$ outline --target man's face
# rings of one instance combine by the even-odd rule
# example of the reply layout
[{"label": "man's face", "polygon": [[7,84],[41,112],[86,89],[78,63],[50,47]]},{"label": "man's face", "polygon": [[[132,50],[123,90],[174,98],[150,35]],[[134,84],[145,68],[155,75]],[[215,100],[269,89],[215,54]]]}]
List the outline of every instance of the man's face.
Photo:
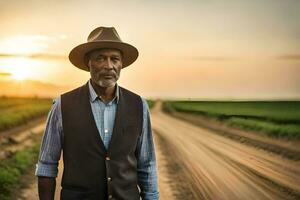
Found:
[{"label": "man's face", "polygon": [[120,51],[116,49],[98,49],[100,50],[95,50],[91,52],[88,56],[89,62],[88,60],[88,65],[90,72],[92,81],[98,85],[102,87],[110,87],[114,86],[119,78],[121,69],[122,67],[122,55]]}]

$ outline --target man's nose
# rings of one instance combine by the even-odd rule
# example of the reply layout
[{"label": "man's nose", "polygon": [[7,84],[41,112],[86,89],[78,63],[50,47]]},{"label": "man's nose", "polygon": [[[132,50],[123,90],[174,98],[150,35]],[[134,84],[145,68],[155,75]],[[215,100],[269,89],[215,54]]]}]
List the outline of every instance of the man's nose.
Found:
[{"label": "man's nose", "polygon": [[105,68],[110,69],[114,68],[113,67],[113,64],[110,58],[108,58],[107,60],[106,58]]}]

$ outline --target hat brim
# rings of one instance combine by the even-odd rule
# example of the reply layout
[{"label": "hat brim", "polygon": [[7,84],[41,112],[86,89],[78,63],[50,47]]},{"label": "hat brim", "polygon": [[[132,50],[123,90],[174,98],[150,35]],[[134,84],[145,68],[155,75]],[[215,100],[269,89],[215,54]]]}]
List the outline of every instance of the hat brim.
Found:
[{"label": "hat brim", "polygon": [[108,48],[117,49],[121,51],[123,55],[122,60],[122,68],[124,68],[128,66],[134,62],[137,58],[139,53],[137,49],[133,46],[129,44],[123,42],[107,41],[98,41],[94,42],[89,42],[79,45],[72,49],[69,55],[69,59],[72,64],[77,67],[83,70],[88,71],[89,71],[89,67],[88,67],[86,62],[85,61],[85,55],[89,52],[95,49]]}]

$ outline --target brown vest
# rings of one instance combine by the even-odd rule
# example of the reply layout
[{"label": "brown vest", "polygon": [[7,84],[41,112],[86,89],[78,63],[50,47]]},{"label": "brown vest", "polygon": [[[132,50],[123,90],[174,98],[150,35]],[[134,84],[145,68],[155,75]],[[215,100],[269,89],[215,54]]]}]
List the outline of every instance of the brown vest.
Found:
[{"label": "brown vest", "polygon": [[119,101],[117,107],[116,116],[111,140],[108,149],[106,149],[98,131],[94,120],[89,98],[88,83],[76,89],[66,93],[61,96],[61,104],[64,136],[63,141],[63,153],[64,169],[62,183],[61,199],[66,200],[75,200],[79,199],[94,200],[104,200],[108,199],[123,200],[139,200],[140,196],[137,184],[137,167],[136,148],[138,139],[142,131],[143,113],[143,107],[141,97],[119,86]]}]

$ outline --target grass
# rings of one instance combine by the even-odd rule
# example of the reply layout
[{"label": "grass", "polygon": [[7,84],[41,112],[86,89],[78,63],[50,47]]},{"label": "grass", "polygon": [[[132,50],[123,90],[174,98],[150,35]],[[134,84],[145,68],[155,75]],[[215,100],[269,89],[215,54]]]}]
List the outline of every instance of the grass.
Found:
[{"label": "grass", "polygon": [[30,120],[40,117],[47,114],[49,111],[52,104],[52,100],[48,99],[43,99],[23,98],[0,98],[0,131],[2,131],[25,123]]},{"label": "grass", "polygon": [[173,108],[178,111],[191,112],[205,114],[218,117],[223,116],[223,117],[230,116],[250,117],[267,119],[272,121],[283,122],[300,122],[300,101],[286,101],[268,102],[264,101],[250,102],[209,102],[205,101],[201,102],[193,101],[194,102],[181,101],[176,102],[170,102]]},{"label": "grass", "polygon": [[254,119],[248,119],[232,117],[227,120],[226,121],[227,124],[237,127],[248,130],[251,130],[259,132],[263,132],[269,136],[274,136],[282,138],[300,138],[300,125],[296,124],[279,124],[272,122]]},{"label": "grass", "polygon": [[164,110],[168,112],[175,112],[173,111],[192,113],[213,118],[233,126],[248,130],[252,130],[258,132],[271,136],[281,138],[296,139],[300,139],[300,101],[274,101],[240,102],[220,102],[194,101],[190,102],[186,101],[178,101],[170,102],[164,102]]},{"label": "grass", "polygon": [[1,162],[0,167],[0,199],[3,200],[7,200],[11,199],[12,190],[17,187],[20,181],[22,175],[31,168],[33,164],[37,159],[39,151],[39,142],[37,142],[34,146],[26,149],[22,151],[18,152],[11,157]]},{"label": "grass", "polygon": [[154,106],[155,102],[154,100],[147,100],[148,105],[150,109]]}]

